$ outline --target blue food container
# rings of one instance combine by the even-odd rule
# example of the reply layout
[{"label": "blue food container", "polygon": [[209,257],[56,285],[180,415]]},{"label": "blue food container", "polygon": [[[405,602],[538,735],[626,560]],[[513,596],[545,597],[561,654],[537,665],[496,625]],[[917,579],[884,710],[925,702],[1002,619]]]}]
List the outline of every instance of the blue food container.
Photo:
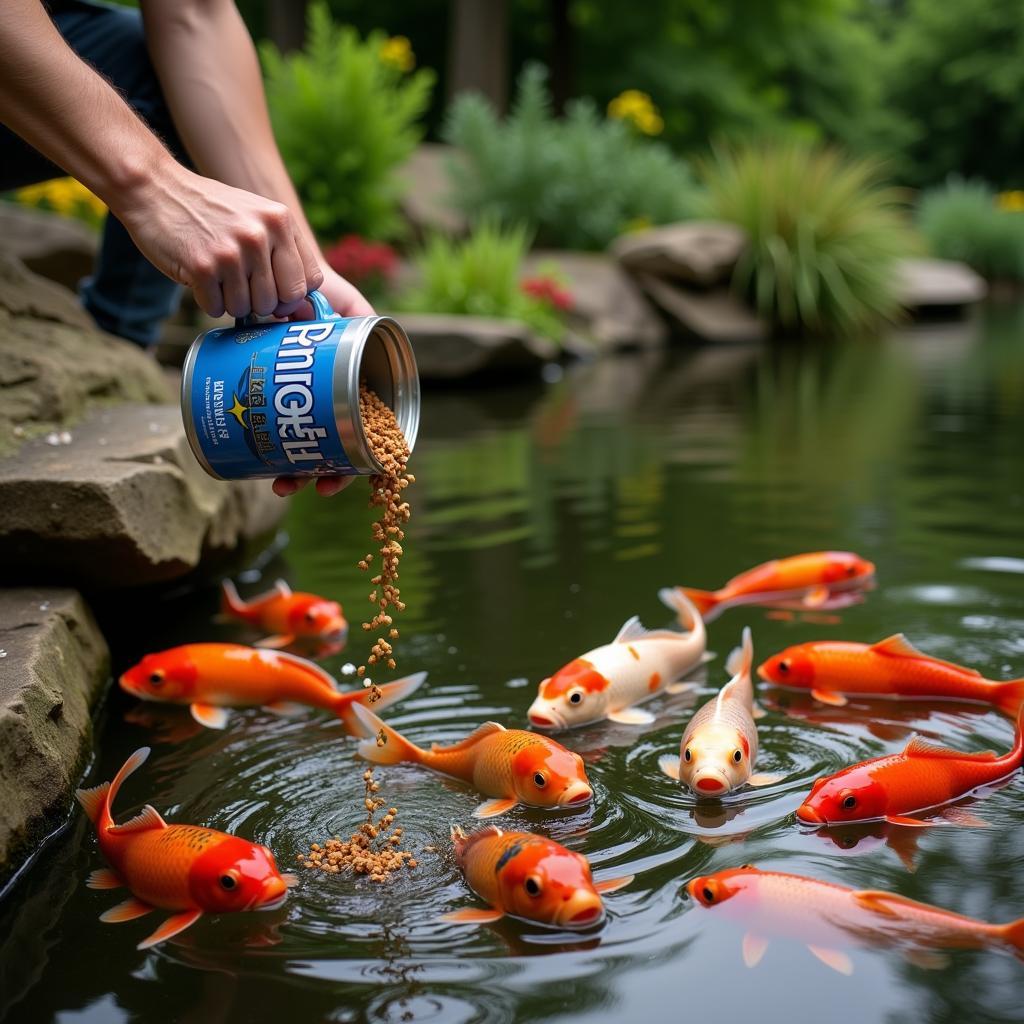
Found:
[{"label": "blue food container", "polygon": [[369,447],[360,417],[359,386],[364,381],[392,410],[411,450],[415,442],[419,422],[420,390],[415,360],[408,336],[395,320],[382,316],[344,318],[335,313],[322,295],[314,291],[309,296],[316,318],[308,321],[264,323],[239,319],[233,328],[216,328],[200,335],[190,348],[183,369],[181,402],[186,434],[196,458],[208,473],[221,480],[271,477],[370,474],[383,471]]}]

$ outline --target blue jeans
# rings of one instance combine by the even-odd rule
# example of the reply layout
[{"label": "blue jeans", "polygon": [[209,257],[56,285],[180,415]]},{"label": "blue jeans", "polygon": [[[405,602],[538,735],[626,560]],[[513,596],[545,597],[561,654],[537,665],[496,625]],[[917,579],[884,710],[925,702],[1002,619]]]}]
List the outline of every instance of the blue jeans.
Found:
[{"label": "blue jeans", "polygon": [[[146,48],[139,12],[85,0],[55,0],[47,4],[56,27],[74,51],[108,80],[182,163],[188,162],[169,113]],[[125,228],[112,214],[107,216],[93,276],[82,280],[79,290],[83,304],[101,328],[146,347],[155,343],[163,320],[177,308],[181,288],[156,269],[139,251]],[[0,190],[19,187],[62,175],[66,173],[0,124]]]}]

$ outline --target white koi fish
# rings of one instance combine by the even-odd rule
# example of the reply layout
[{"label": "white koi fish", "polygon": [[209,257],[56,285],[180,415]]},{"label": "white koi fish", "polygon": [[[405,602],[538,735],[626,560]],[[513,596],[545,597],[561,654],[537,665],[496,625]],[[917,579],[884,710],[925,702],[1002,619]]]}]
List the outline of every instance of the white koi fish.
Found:
[{"label": "white koi fish", "polygon": [[671,597],[686,634],[668,630],[646,630],[635,615],[625,623],[612,643],[599,647],[574,660],[540,683],[538,695],[528,711],[529,722],[542,729],[563,730],[607,719],[621,724],[642,725],[655,721],[651,713],[635,706],[661,692],[678,693],[692,685],[677,681],[712,656],[706,654],[706,634],[703,621],[690,600],[681,591],[673,591]]},{"label": "white koi fish", "polygon": [[743,632],[741,648],[730,657],[727,668],[736,673],[716,696],[701,707],[691,720],[682,737],[679,756],[666,755],[659,759],[659,765],[666,774],[702,796],[720,797],[746,784],[757,786],[772,784],[780,779],[780,775],[752,774],[758,751],[758,738],[754,717],[764,714],[754,706],[752,676],[753,650],[751,634],[748,626]]}]

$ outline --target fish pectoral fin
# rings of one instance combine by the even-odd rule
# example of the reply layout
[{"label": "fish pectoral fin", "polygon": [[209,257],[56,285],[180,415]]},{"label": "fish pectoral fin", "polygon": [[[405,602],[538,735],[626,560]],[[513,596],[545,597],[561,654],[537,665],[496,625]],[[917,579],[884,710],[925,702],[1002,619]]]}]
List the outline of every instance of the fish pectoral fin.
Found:
[{"label": "fish pectoral fin", "polygon": [[142,950],[147,949],[170,938],[186,929],[196,922],[202,916],[203,911],[199,909],[194,909],[174,915],[165,920],[151,935],[138,944],[137,949]]},{"label": "fish pectoral fin", "polygon": [[942,952],[920,948],[912,948],[902,951],[902,955],[907,962],[921,969],[928,970],[942,970],[950,965],[950,957]]},{"label": "fish pectoral fin", "polygon": [[834,970],[846,976],[851,976],[855,967],[849,955],[839,950],[809,944],[807,948],[812,954],[823,963]]},{"label": "fish pectoral fin", "polygon": [[442,915],[441,920],[448,923],[476,925],[495,922],[505,916],[503,912],[494,908],[483,909],[475,908],[465,908]]},{"label": "fish pectoral fin", "polygon": [[607,719],[618,724],[629,725],[648,725],[654,722],[655,716],[650,712],[640,708],[633,707],[630,707],[608,712],[606,716]]},{"label": "fish pectoral fin", "polygon": [[296,642],[296,636],[291,634],[269,636],[256,641],[252,646],[268,649],[280,649],[288,647]]},{"label": "fish pectoral fin", "polygon": [[717,658],[717,653],[712,651],[705,651],[701,656],[699,663],[699,665],[703,665],[709,663]]},{"label": "fish pectoral fin", "polygon": [[903,815],[887,815],[884,819],[888,824],[901,826],[923,828],[934,827],[934,822],[919,819]]},{"label": "fish pectoral fin", "polygon": [[130,921],[150,913],[155,908],[132,896],[101,914],[99,920],[104,923],[121,923]]},{"label": "fish pectoral fin", "polygon": [[677,695],[686,692],[695,688],[697,684],[693,682],[677,681],[668,683],[663,690],[670,695]]},{"label": "fish pectoral fin", "polygon": [[917,844],[918,833],[914,830],[900,829],[886,837],[886,845],[895,852],[909,873],[916,873],[917,867],[915,860],[918,851]]},{"label": "fish pectoral fin", "polygon": [[726,659],[725,666],[726,671],[730,676],[734,676],[739,673],[742,667],[743,659],[743,651],[742,647],[738,646],[732,649]]},{"label": "fish pectoral fin", "polygon": [[804,607],[811,608],[821,608],[828,600],[830,595],[830,591],[828,587],[823,585],[812,587],[804,596],[801,602]]},{"label": "fish pectoral fin", "polygon": [[263,705],[264,709],[276,715],[283,717],[294,717],[302,715],[307,711],[306,706],[299,703],[288,701],[277,701]]},{"label": "fish pectoral fin", "polygon": [[986,828],[990,827],[990,822],[976,815],[968,809],[954,806],[943,809],[940,813],[940,817],[949,824],[961,827],[969,827]]},{"label": "fish pectoral fin", "polygon": [[473,814],[474,817],[480,819],[492,817],[507,813],[516,807],[519,802],[515,797],[509,798],[496,798],[486,801],[477,807]]},{"label": "fish pectoral fin", "polygon": [[812,697],[816,700],[827,705],[838,707],[843,707],[847,705],[848,701],[846,697],[839,693],[813,688],[811,692]]},{"label": "fish pectoral fin", "polygon": [[594,883],[594,887],[597,892],[601,894],[607,894],[615,892],[629,885],[635,879],[635,875],[630,874],[625,876],[609,879]]},{"label": "fish pectoral fin", "polygon": [[747,780],[749,785],[756,787],[762,787],[777,784],[786,778],[786,773],[755,773]]},{"label": "fish pectoral fin", "polygon": [[123,887],[125,883],[121,879],[114,871],[108,868],[100,868],[91,872],[86,881],[86,886],[92,889],[103,890],[113,889]]},{"label": "fish pectoral fin", "polygon": [[665,774],[676,781],[680,781],[680,757],[677,755],[662,755],[658,761],[659,766]]},{"label": "fish pectoral fin", "polygon": [[113,835],[121,835],[146,831],[152,829],[167,829],[167,824],[158,812],[152,806],[147,804],[136,816],[119,825],[113,825],[108,828],[107,833]]},{"label": "fish pectoral fin", "polygon": [[189,706],[192,717],[200,724],[208,728],[222,729],[226,727],[228,719],[228,711],[223,708],[208,704],[194,703]]},{"label": "fish pectoral fin", "polygon": [[745,967],[754,968],[761,960],[769,944],[768,939],[753,932],[748,932],[743,936],[742,945],[742,954]]}]

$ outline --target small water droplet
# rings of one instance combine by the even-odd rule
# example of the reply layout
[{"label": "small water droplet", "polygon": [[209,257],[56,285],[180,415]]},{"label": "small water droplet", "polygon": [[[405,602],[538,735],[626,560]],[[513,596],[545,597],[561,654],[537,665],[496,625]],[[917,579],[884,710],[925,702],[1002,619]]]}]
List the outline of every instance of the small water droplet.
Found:
[{"label": "small water droplet", "polygon": [[349,662],[342,665],[340,670],[342,675],[347,676],[354,675],[357,669],[354,663]]},{"label": "small water droplet", "polygon": [[39,610],[43,612],[47,611],[50,606],[50,602],[45,601],[39,605]]},{"label": "small water droplet", "polygon": [[161,455],[155,455],[153,461],[153,465],[163,465],[164,461]]},{"label": "small water droplet", "polygon": [[6,658],[7,654],[6,650],[2,649],[0,649],[0,658]]},{"label": "small water droplet", "polygon": [[529,685],[529,680],[525,677],[517,677],[506,681],[506,687],[516,689],[523,688]]},{"label": "small water droplet", "polygon": [[59,433],[59,440],[61,444],[66,445],[71,444],[73,439],[70,432],[65,430]]},{"label": "small water droplet", "polygon": [[60,436],[55,430],[46,435],[44,439],[45,443],[51,446],[57,446],[61,444]]},{"label": "small water droplet", "polygon": [[447,649],[447,653],[450,655],[454,655],[458,653],[458,648],[454,646],[449,646]]},{"label": "small water droplet", "polygon": [[555,383],[561,380],[564,375],[563,367],[557,363],[546,363],[541,370],[541,377],[547,383]]}]

